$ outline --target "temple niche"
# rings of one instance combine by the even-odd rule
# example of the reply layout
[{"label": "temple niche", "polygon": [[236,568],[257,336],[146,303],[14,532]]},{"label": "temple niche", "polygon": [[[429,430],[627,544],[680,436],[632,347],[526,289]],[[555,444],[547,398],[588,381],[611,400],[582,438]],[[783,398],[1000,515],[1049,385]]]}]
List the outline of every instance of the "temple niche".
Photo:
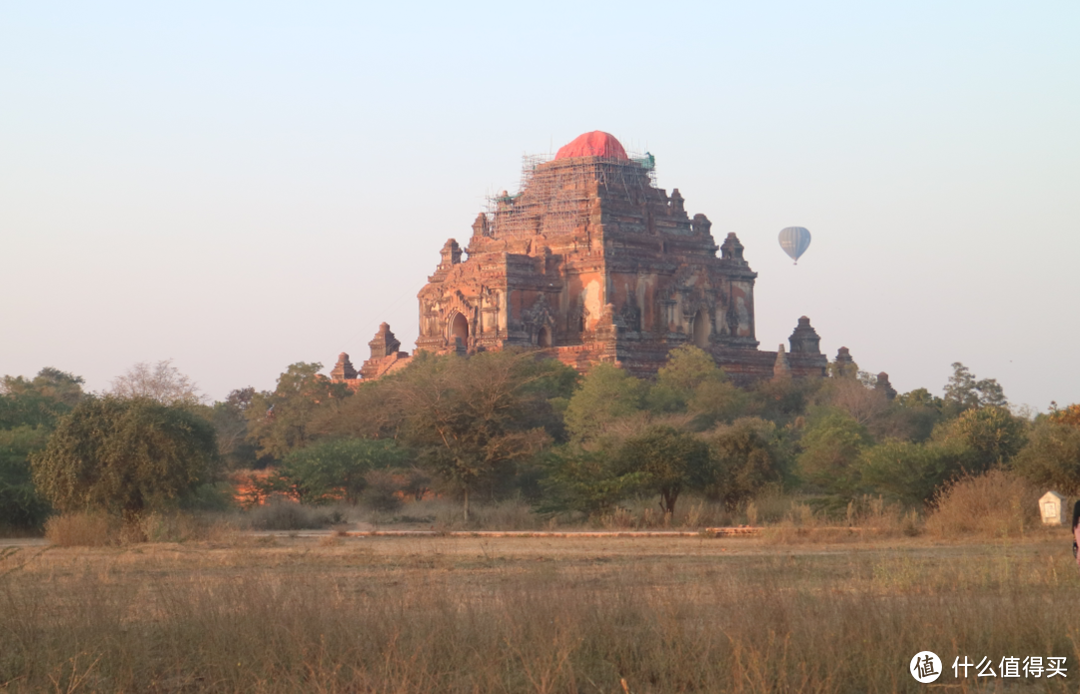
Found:
[{"label": "temple niche", "polygon": [[[639,376],[655,374],[671,349],[689,342],[708,352],[738,382],[747,383],[780,375],[823,375],[828,360],[820,353],[818,336],[805,317],[799,319],[787,353],[759,351],[754,318],[754,273],[744,257],[744,246],[732,232],[717,246],[705,214],[689,215],[678,188],[669,194],[656,186],[653,155],[629,156],[615,137],[599,131],[584,134],[559,150],[553,159],[526,156],[519,193],[496,195],[488,212],[477,215],[464,250],[453,237],[444,244],[437,267],[419,293],[419,351],[470,353],[513,346],[535,348],[583,371],[600,362],[616,364]],[[359,370],[364,379],[375,377],[408,358],[384,340],[390,328],[384,323],[372,344],[372,358]]]}]

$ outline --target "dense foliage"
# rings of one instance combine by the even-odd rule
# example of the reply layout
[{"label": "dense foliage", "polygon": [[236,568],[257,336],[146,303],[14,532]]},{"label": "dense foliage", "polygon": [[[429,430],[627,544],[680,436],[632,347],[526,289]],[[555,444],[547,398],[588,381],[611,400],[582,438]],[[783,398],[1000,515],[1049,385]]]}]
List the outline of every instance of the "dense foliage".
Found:
[{"label": "dense foliage", "polygon": [[650,498],[668,515],[687,492],[737,508],[768,490],[798,491],[825,510],[843,511],[851,502],[873,494],[914,507],[932,502],[955,479],[992,470],[1012,470],[1034,485],[1080,494],[1080,405],[1071,405],[1030,420],[1011,413],[1002,388],[994,379],[979,379],[959,362],[939,398],[924,387],[899,395],[850,363],[830,365],[828,377],[817,379],[776,378],[747,389],[737,387],[705,352],[690,346],[675,349],[654,379],[642,380],[611,364],[600,364],[583,377],[559,362],[512,350],[464,357],[418,354],[406,368],[359,387],[330,381],[317,364],[293,363],[280,377],[274,390],[235,389],[222,403],[202,404],[192,382],[163,361],[154,369],[141,365],[117,381],[116,394],[96,399],[83,394],[79,377],[48,367],[32,379],[7,376],[0,383],[0,526],[39,527],[52,506],[59,510],[99,508],[130,515],[172,504],[221,470],[255,470],[237,475],[253,500],[279,494],[311,504],[342,502],[388,511],[432,493],[458,498],[468,518],[470,500],[523,496],[540,512],[574,511],[589,515],[606,515],[633,498]]},{"label": "dense foliage", "polygon": [[0,381],[0,528],[30,529],[40,527],[49,512],[49,507],[32,481],[30,461],[32,455],[44,448],[58,420],[80,402],[85,397],[82,389],[83,379],[51,367],[45,367],[33,379],[5,376]]},{"label": "dense foliage", "polygon": [[109,396],[85,400],[59,421],[45,448],[32,459],[34,482],[39,492],[59,511],[107,511],[134,518],[146,511],[171,507],[208,478],[213,469],[217,453],[215,434],[209,422],[185,408],[166,405],[145,398],[125,399]]}]

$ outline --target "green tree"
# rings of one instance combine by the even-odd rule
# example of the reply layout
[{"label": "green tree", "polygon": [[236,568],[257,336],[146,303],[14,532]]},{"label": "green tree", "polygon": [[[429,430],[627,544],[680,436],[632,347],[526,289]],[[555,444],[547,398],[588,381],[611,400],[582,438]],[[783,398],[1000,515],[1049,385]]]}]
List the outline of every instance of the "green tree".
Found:
[{"label": "green tree", "polygon": [[884,438],[894,438],[922,442],[929,439],[935,426],[943,420],[944,400],[933,395],[925,388],[920,388],[898,396],[894,401],[891,415],[893,420],[891,430],[885,432]]},{"label": "green tree", "polygon": [[1004,408],[1008,407],[1008,402],[1000,385],[995,379],[977,379],[966,366],[959,362],[951,364],[953,373],[944,389],[945,395],[943,400],[946,408],[957,414],[969,409],[976,409],[989,406]]},{"label": "green tree", "polygon": [[224,401],[214,402],[210,416],[216,434],[222,461],[226,469],[233,470],[252,468],[258,466],[259,458],[256,446],[248,439],[248,422],[246,414],[255,395],[255,389],[249,387],[231,391]]},{"label": "green tree", "polygon": [[852,360],[844,361],[834,360],[828,364],[827,368],[828,374],[831,379],[845,379],[858,380],[861,372],[856,362]]},{"label": "green tree", "polygon": [[402,466],[409,456],[393,440],[340,439],[321,441],[305,448],[295,450],[287,454],[277,473],[294,492],[299,500],[306,503],[329,503],[340,499],[355,506],[367,486],[367,474],[374,470],[383,470]]},{"label": "green tree", "polygon": [[976,474],[987,470],[996,465],[1007,464],[1023,447],[1026,441],[1026,428],[1024,420],[1014,416],[1004,407],[986,406],[981,408],[966,410],[956,419],[939,426],[934,435],[936,440],[957,442],[966,448],[965,465],[966,471]]},{"label": "green tree", "polygon": [[41,526],[50,508],[37,492],[32,480],[30,457],[44,448],[57,421],[85,397],[82,390],[83,378],[46,366],[33,379],[5,375],[0,381],[0,526],[25,529]]},{"label": "green tree", "polygon": [[617,457],[620,475],[642,473],[641,483],[644,488],[659,494],[661,510],[667,514],[673,514],[677,500],[683,490],[697,486],[706,476],[706,470],[710,463],[708,446],[690,433],[680,431],[668,426],[652,426],[641,434],[627,439],[620,448]]},{"label": "green tree", "polygon": [[615,465],[616,458],[612,451],[605,449],[588,450],[572,443],[552,450],[545,460],[546,477],[543,481],[544,500],[538,510],[545,513],[568,510],[580,511],[591,517],[607,514],[620,502],[641,490],[646,482],[646,473],[642,471],[628,471]]},{"label": "green tree", "polygon": [[865,427],[845,412],[832,411],[819,417],[808,426],[801,439],[802,451],[797,460],[801,478],[819,490],[847,499],[856,493],[859,481],[857,461],[863,448],[870,445],[872,441]]},{"label": "green tree", "polygon": [[728,425],[721,425],[708,435],[711,463],[701,484],[707,497],[714,500],[722,500],[730,506],[752,497],[766,484],[782,482],[786,471],[787,457],[779,430],[774,423],[755,417],[743,417]]},{"label": "green tree", "polygon": [[332,438],[397,438],[403,415],[399,399],[395,398],[393,392],[400,374],[392,373],[370,382],[363,382],[355,392],[342,400],[334,408],[320,408],[315,411],[308,430],[316,436]]},{"label": "green tree", "polygon": [[511,478],[519,465],[541,450],[561,432],[561,422],[553,402],[566,396],[576,380],[576,373],[555,360],[539,359],[532,353],[505,350],[498,352],[484,352],[465,358],[449,355],[438,357],[422,354],[394,379],[390,394],[401,414],[400,439],[418,451],[419,460],[438,477],[457,488],[463,495],[463,514],[468,519],[470,493],[483,485],[493,486],[499,481]]},{"label": "green tree", "polygon": [[755,385],[750,394],[748,408],[749,412],[782,426],[793,423],[797,419],[805,415],[808,404],[823,385],[825,379],[815,378],[782,378],[762,381]]},{"label": "green tree", "polygon": [[674,412],[685,411],[694,392],[701,383],[724,380],[724,375],[710,355],[694,345],[683,345],[669,352],[664,366],[659,369],[656,381],[649,390],[647,398],[650,409],[659,412]]},{"label": "green tree", "polygon": [[24,426],[8,429],[0,429],[0,528],[7,527],[23,529],[38,527],[43,523],[49,510],[47,503],[38,495],[33,483],[30,462],[31,456],[45,447],[50,431],[43,426]]},{"label": "green tree", "polygon": [[868,487],[868,491],[884,495],[910,505],[926,503],[933,499],[938,490],[963,472],[967,450],[960,441],[934,441],[919,443],[892,439],[864,449],[860,461],[860,475],[862,483]]},{"label": "green tree", "polygon": [[944,401],[931,393],[925,388],[919,388],[897,396],[897,402],[904,407],[923,407],[940,411],[944,405]]},{"label": "green tree", "polygon": [[721,370],[722,379],[704,381],[695,388],[688,403],[687,410],[694,418],[694,428],[703,430],[721,422],[731,422],[747,411],[749,398],[748,394],[730,381]]},{"label": "green tree", "polygon": [[1033,426],[1028,443],[1012,461],[1012,467],[1020,475],[1038,487],[1055,490],[1071,496],[1080,495],[1080,425],[1073,425],[1051,417],[1038,422]]},{"label": "green tree", "polygon": [[587,442],[603,434],[606,428],[615,422],[644,412],[645,400],[649,385],[635,378],[622,369],[609,364],[599,364],[588,373],[570,399],[566,409],[565,422],[573,440],[580,442]]},{"label": "green tree", "polygon": [[656,381],[648,391],[646,402],[650,410],[657,413],[686,412],[693,416],[693,428],[697,430],[707,429],[719,421],[730,421],[746,408],[747,395],[732,383],[710,355],[695,346],[685,345],[669,352],[667,363],[659,370]]},{"label": "green tree", "polygon": [[57,420],[85,397],[82,390],[83,378],[46,366],[32,380],[23,377],[4,376],[0,381],[0,429],[16,428],[22,426],[43,426],[51,429]]},{"label": "green tree", "polygon": [[345,384],[333,382],[319,373],[323,366],[318,363],[295,363],[279,376],[275,391],[254,394],[244,411],[248,426],[248,439],[257,445],[260,455],[281,459],[293,450],[307,446],[313,439],[314,433],[310,428],[320,409],[336,409],[351,393]]},{"label": "green tree", "polygon": [[215,467],[217,450],[213,428],[207,421],[184,408],[168,406],[149,400],[106,397],[82,402],[59,422],[45,449],[32,458],[33,478],[38,491],[60,511],[102,510],[120,514],[130,521],[145,511],[173,506],[184,495],[209,478]]}]

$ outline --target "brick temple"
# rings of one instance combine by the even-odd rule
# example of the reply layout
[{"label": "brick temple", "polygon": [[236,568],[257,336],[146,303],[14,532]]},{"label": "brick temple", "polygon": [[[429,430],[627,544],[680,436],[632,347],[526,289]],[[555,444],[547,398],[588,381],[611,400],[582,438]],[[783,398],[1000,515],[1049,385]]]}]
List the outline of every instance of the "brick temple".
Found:
[{"label": "brick temple", "polygon": [[[629,156],[615,137],[600,131],[584,134],[560,149],[553,158],[526,157],[519,193],[501,193],[475,221],[465,248],[452,238],[443,245],[438,266],[419,293],[419,351],[469,353],[513,347],[533,347],[582,371],[599,362],[616,364],[639,376],[656,374],[671,349],[690,342],[709,353],[736,382],[745,384],[777,376],[824,376],[828,359],[819,350],[819,338],[806,317],[799,318],[786,350],[761,351],[755,335],[754,288],[756,276],[744,257],[744,247],[732,232],[718,246],[705,214],[689,215],[677,188],[668,193],[656,186],[653,156]],[[364,379],[376,378],[406,364],[409,359],[385,322],[370,344],[371,354],[358,373]],[[343,353],[331,377],[352,382],[359,375]]]}]

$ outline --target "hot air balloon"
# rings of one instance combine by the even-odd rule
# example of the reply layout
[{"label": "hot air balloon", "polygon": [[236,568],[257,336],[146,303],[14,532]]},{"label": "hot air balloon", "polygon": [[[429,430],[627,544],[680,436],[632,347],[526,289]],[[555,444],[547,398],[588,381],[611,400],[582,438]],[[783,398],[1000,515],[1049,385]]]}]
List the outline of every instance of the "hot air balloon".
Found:
[{"label": "hot air balloon", "polygon": [[805,228],[796,226],[784,228],[779,235],[779,242],[782,249],[797,263],[797,261],[810,245],[811,235],[809,231]]}]

